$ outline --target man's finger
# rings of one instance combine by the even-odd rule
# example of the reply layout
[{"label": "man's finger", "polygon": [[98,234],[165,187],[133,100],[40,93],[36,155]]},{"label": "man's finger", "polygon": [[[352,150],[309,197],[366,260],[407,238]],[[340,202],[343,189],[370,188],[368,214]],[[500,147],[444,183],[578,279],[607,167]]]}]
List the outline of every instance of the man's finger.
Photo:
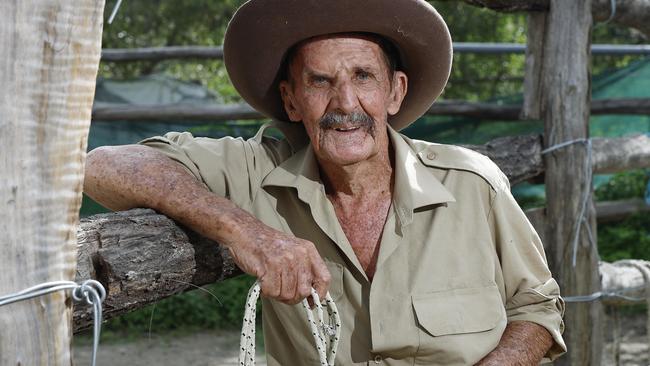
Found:
[{"label": "man's finger", "polygon": [[320,257],[317,257],[318,260],[313,262],[312,267],[314,274],[313,286],[320,298],[324,299],[326,294],[329,289],[331,279],[331,275],[329,271]]},{"label": "man's finger", "polygon": [[260,287],[262,296],[269,298],[278,298],[281,292],[281,277],[278,271],[267,271],[263,277],[259,278]]},{"label": "man's finger", "polygon": [[310,268],[303,263],[298,270],[298,276],[296,298],[296,303],[302,301],[304,298],[308,298],[311,294],[312,284],[313,280],[313,276]]},{"label": "man's finger", "polygon": [[296,297],[297,287],[297,274],[293,268],[289,268],[285,266],[282,271],[282,284],[281,293],[278,299],[289,304],[293,304]]}]

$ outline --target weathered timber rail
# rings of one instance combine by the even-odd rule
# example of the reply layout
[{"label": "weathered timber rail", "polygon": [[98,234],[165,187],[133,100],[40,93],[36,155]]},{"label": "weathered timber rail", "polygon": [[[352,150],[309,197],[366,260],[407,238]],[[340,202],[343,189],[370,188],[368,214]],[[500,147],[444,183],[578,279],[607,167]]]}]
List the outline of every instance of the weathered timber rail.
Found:
[{"label": "weathered timber rail", "polygon": [[[82,220],[77,234],[78,245],[76,281],[94,278],[103,283],[109,293],[104,304],[104,320],[145,306],[175,294],[208,284],[234,277],[242,273],[234,263],[227,249],[180,226],[170,219],[149,209],[135,209],[127,211],[96,215]],[[632,267],[616,267],[604,262],[600,267],[603,274],[603,289],[614,291],[634,289],[626,295],[644,298],[643,275]],[[87,306],[74,306],[74,332],[86,329],[92,325],[92,312]],[[632,213],[639,202],[623,201],[625,208],[617,210],[616,217]],[[600,221],[602,207],[622,204],[618,202],[606,202],[596,205]],[[619,298],[610,298],[605,300],[608,304],[624,304],[630,302]]]},{"label": "weathered timber rail", "polygon": [[[650,38],[650,0],[617,0],[615,13],[611,21],[620,25],[637,29]],[[528,11],[545,11],[549,10],[551,0],[464,0],[466,3],[477,6],[489,8],[493,10],[505,12]],[[610,19],[611,11],[611,0],[592,0],[592,8],[593,21],[600,22]]]},{"label": "weathered timber rail", "polygon": [[[245,103],[209,106],[201,106],[182,104],[150,105],[94,106],[92,120],[111,121],[151,121],[170,120],[193,121],[213,121],[236,120],[263,119],[267,118]],[[427,111],[427,115],[461,116],[480,120],[519,121],[522,110],[522,105],[504,105],[476,102],[446,101],[438,101]],[[591,106],[591,114],[596,115],[612,114],[645,115],[650,114],[650,99],[635,98],[631,99],[618,99],[594,100]]]},{"label": "weathered timber rail", "polygon": [[[106,62],[162,61],[171,59],[180,60],[223,60],[223,46],[167,46],[165,47],[151,47],[108,49],[102,49],[101,61]],[[453,42],[454,53],[479,53],[488,54],[511,53],[525,53],[526,44],[514,43],[459,42]],[[612,55],[645,54],[650,53],[650,49],[645,45],[594,44],[592,48],[592,55]]]},{"label": "weathered timber rail", "polygon": [[[542,149],[542,138],[538,135],[525,135],[499,138],[493,140],[484,145],[465,145],[467,147],[489,156],[505,173],[513,184],[539,176],[544,172],[544,167],[541,153]],[[629,137],[615,138],[592,138],[593,154],[592,160],[594,173],[612,173],[635,169],[650,167],[650,136],[644,135],[638,135]]]},{"label": "weathered timber rail", "polygon": [[[233,262],[227,250],[215,243],[177,225],[174,221],[149,209],[136,209],[127,211],[97,215],[82,220],[77,234],[78,244],[76,282],[91,278],[99,280],[105,287],[108,295],[104,303],[104,320],[137,309],[170,296],[198,286],[216,282],[238,275],[242,273]],[[74,331],[81,330],[92,326],[92,310],[86,306],[74,306]]]}]

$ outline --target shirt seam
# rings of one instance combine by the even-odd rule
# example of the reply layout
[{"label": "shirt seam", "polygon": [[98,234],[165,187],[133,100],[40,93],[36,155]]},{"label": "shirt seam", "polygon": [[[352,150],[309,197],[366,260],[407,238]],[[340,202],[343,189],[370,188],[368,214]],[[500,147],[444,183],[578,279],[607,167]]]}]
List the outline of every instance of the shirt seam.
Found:
[{"label": "shirt seam", "polygon": [[493,192],[493,196],[490,201],[490,205],[488,213],[486,217],[490,231],[493,237],[495,235],[493,226],[489,225],[490,219],[491,220],[494,209],[496,198],[497,200],[498,193],[494,188],[490,187],[491,191]]}]

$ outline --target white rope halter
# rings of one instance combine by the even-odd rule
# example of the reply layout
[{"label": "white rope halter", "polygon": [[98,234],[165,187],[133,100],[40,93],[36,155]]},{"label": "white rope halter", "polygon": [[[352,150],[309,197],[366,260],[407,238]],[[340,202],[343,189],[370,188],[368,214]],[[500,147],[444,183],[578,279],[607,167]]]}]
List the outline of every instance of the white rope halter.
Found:
[{"label": "white rope halter", "polygon": [[[317,310],[318,324],[314,319],[313,313],[306,298],[302,301],[309,323],[319,356],[321,366],[334,366],[334,362],[340,336],[341,323],[339,314],[335,304],[328,292],[325,299],[330,321],[335,324],[325,324],[323,316],[323,309],[318,295],[314,289],[312,289],[312,298]],[[255,343],[256,303],[259,297],[260,291],[260,287],[259,282],[256,282],[249,291],[247,298],[240,342],[239,366],[255,366]],[[329,356],[327,353],[329,348]]]}]

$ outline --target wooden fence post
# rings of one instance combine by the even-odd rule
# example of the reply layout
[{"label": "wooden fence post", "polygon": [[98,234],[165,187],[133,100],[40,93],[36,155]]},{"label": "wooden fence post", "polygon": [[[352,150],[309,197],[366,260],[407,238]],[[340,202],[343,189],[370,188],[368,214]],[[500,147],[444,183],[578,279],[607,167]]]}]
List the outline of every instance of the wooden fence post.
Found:
[{"label": "wooden fence post", "polygon": [[[40,283],[57,280],[71,280],[75,278],[76,239],[86,145],[101,47],[104,0],[5,0],[0,2],[0,269],[0,295],[12,293]],[[71,365],[70,345],[72,305],[67,294],[61,292],[31,300],[0,307],[0,365]]]},{"label": "wooden fence post", "polygon": [[[545,237],[549,248],[548,258],[553,272],[558,281],[564,296],[590,294],[600,289],[596,240],[595,216],[590,182],[585,196],[586,183],[592,167],[585,165],[588,154],[587,143],[590,99],[590,43],[592,23],[592,0],[551,0],[549,12],[545,21],[545,29],[541,79],[541,110],[545,128],[545,148],[571,141],[582,140],[550,152],[544,156],[546,171],[545,177],[547,204]],[[602,341],[602,309],[599,302],[568,304],[565,316],[565,339],[570,352],[556,364],[597,366],[601,363]],[[579,239],[575,249],[573,243],[578,225]],[[581,213],[585,207],[583,220],[581,224]],[[575,267],[572,262],[575,254]],[[590,233],[594,242],[590,242]]]}]

